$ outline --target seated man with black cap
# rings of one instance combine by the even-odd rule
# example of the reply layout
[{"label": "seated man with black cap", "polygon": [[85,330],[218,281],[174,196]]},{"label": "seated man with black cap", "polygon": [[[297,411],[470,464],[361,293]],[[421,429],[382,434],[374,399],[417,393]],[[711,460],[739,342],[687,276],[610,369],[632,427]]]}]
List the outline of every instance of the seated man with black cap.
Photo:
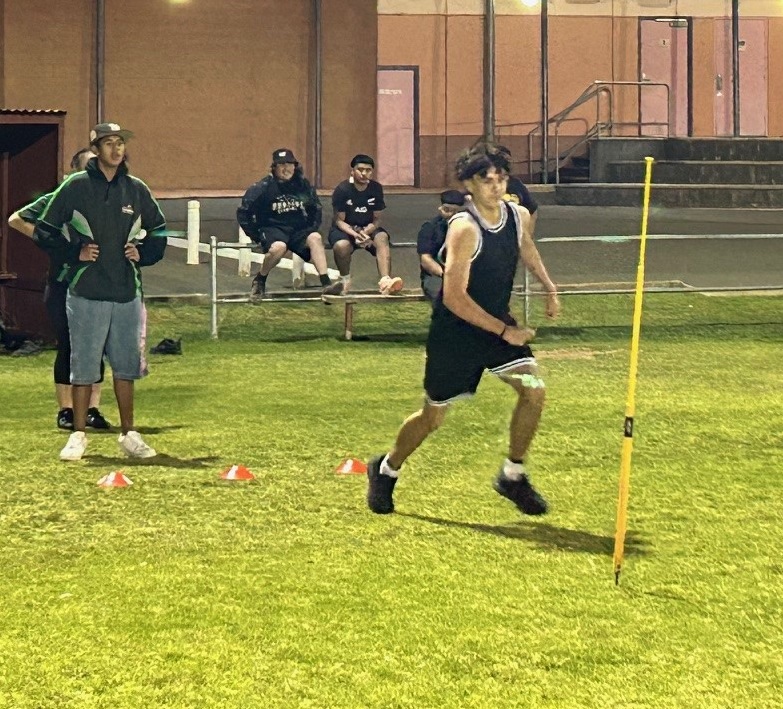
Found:
[{"label": "seated man with black cap", "polygon": [[322,207],[315,190],[303,175],[302,169],[290,149],[282,148],[274,151],[272,156],[271,173],[253,185],[247,190],[237,211],[237,220],[248,237],[260,246],[266,255],[260,270],[253,280],[250,296],[251,302],[265,298],[267,275],[280,261],[287,251],[297,254],[305,261],[312,261],[323,286],[330,284],[324,247],[318,229],[321,225]]},{"label": "seated man with black cap", "polygon": [[425,295],[433,304],[442,290],[444,266],[440,253],[445,241],[449,219],[464,208],[465,202],[465,194],[458,190],[448,190],[441,193],[437,216],[424,223],[420,228],[417,239],[417,252],[420,258],[421,284]]},{"label": "seated man with black cap", "polygon": [[391,258],[388,232],[380,226],[381,213],[385,208],[383,189],[381,184],[371,179],[374,168],[374,160],[369,155],[357,154],[351,161],[351,176],[335,188],[332,198],[334,221],[328,237],[340,275],[340,280],[324,290],[324,294],[339,295],[348,291],[350,283],[350,265],[353,252],[357,249],[364,249],[375,257],[380,278],[378,285],[381,293],[387,295],[399,292],[403,286],[402,278],[390,276]]}]

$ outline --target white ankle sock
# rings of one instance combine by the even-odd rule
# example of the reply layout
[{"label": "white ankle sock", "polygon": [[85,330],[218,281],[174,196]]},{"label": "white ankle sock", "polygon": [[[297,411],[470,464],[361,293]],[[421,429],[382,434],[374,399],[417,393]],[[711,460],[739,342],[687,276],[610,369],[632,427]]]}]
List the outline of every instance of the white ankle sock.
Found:
[{"label": "white ankle sock", "polygon": [[399,474],[399,470],[394,469],[389,465],[388,454],[383,459],[380,466],[380,474],[385,475],[394,478],[398,478]]},{"label": "white ankle sock", "polygon": [[341,275],[340,277],[340,281],[345,285],[349,284],[351,279],[350,275]]},{"label": "white ankle sock", "polygon": [[511,480],[519,480],[525,473],[525,469],[523,463],[515,463],[506,457],[503,464],[503,473],[505,477]]}]

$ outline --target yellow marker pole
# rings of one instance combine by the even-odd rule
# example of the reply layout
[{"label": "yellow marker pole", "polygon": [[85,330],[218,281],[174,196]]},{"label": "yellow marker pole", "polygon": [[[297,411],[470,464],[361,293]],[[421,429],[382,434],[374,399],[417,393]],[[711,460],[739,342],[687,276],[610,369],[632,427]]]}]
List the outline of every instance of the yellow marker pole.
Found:
[{"label": "yellow marker pole", "polygon": [[641,321],[644,287],[644,276],[647,230],[651,185],[653,157],[645,157],[646,165],[639,259],[637,269],[630,361],[622,449],[613,562],[614,561],[615,582],[618,586],[623,560],[625,539],[627,528],[627,512],[632,453],[633,449],[633,429],[635,409],[635,398]]}]

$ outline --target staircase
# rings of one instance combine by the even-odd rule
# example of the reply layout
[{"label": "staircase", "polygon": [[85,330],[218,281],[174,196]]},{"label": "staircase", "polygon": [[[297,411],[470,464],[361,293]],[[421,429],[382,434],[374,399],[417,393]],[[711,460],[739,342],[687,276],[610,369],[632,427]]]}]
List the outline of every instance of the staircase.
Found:
[{"label": "staircase", "polygon": [[655,157],[652,180],[651,205],[665,207],[736,208],[760,208],[783,209],[783,140],[764,138],[640,138],[602,137],[589,142],[589,182],[556,185],[556,203],[562,205],[587,206],[637,206],[641,205],[646,156]]}]

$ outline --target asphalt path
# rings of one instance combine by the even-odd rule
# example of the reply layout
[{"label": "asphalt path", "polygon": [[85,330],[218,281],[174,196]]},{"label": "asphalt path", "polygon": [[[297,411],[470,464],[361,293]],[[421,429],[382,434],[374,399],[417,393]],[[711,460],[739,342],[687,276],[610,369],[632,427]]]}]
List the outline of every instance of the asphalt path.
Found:
[{"label": "asphalt path", "polygon": [[[783,286],[783,210],[656,209],[649,214],[646,271],[646,281],[660,283],[681,282],[697,288]],[[634,282],[637,264],[641,209],[621,207],[569,207],[543,203],[540,207],[536,235],[540,252],[552,276],[559,284],[602,288]],[[144,271],[145,294],[149,297],[208,293],[210,286],[209,254],[200,253],[200,265],[186,265],[186,249],[170,246],[163,261]],[[383,221],[394,243],[413,243],[421,223],[435,215],[439,196],[431,194],[388,195]],[[213,234],[221,241],[237,242],[238,232],[235,215],[239,199],[201,199],[200,241],[206,245]],[[418,257],[413,246],[398,246],[392,252],[394,274],[402,276],[408,288],[419,286]],[[237,261],[220,257],[219,266],[219,293],[245,293],[250,288],[250,278],[238,276]],[[352,266],[353,289],[375,289],[378,277],[373,257],[357,251]],[[171,230],[186,230],[187,200],[160,200]],[[292,294],[291,271],[276,267],[268,281],[269,290]],[[321,234],[326,234],[332,215],[328,197],[322,197],[325,212]],[[306,293],[315,294],[319,285],[316,276],[308,276]],[[330,267],[334,267],[331,251],[326,250]]]}]

